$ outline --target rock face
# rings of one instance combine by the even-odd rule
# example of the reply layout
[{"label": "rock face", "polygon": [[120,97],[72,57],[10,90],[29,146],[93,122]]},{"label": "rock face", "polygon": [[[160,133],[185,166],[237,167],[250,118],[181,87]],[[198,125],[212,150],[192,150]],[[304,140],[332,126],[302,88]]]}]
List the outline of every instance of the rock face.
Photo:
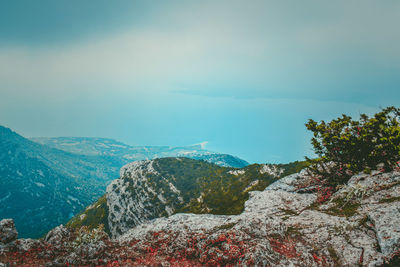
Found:
[{"label": "rock face", "polygon": [[363,175],[353,177],[349,182],[349,187],[365,192],[365,196],[361,203],[360,207],[357,211],[361,214],[366,215],[372,224],[381,250],[384,255],[391,255],[400,251],[400,177],[399,173],[388,173],[382,174],[376,173],[371,176]]},{"label": "rock face", "polygon": [[15,227],[14,222],[12,219],[4,219],[0,221],[0,245],[4,245],[16,240],[18,236],[18,234]]},{"label": "rock face", "polygon": [[[400,172],[388,173],[373,172],[369,175],[364,174],[353,176],[346,185],[341,188],[327,200],[321,196],[321,191],[309,182],[311,178],[304,172],[283,178],[261,191],[252,191],[243,211],[240,215],[176,214],[166,218],[158,218],[134,227],[116,239],[108,240],[99,229],[89,233],[85,229],[77,231],[62,227],[57,228],[42,241],[27,241],[19,240],[13,249],[0,251],[0,262],[23,264],[13,253],[39,247],[49,246],[54,249],[51,254],[33,253],[36,260],[42,264],[57,263],[104,265],[115,262],[125,266],[219,266],[360,266],[379,266],[390,260],[398,261],[400,251],[399,228],[400,208]],[[52,243],[65,244],[56,248]],[[22,248],[22,243],[29,244]]]},{"label": "rock face", "polygon": [[[159,182],[158,187],[161,183],[165,183],[167,191],[156,187],[147,182],[150,175],[160,175],[153,167],[154,161],[139,161],[127,165],[121,168],[120,175],[121,179],[114,180],[107,188],[107,203],[109,211],[108,222],[111,234],[115,236],[127,231],[135,225],[137,225],[149,219],[165,215],[171,215],[177,205],[183,202],[180,192],[173,184],[166,180]],[[163,194],[168,193],[176,201],[167,204],[167,197]]]},{"label": "rock face", "polygon": [[70,232],[68,229],[67,229],[62,225],[61,225],[57,227],[48,232],[44,240],[46,242],[50,244],[55,245],[60,244],[62,240],[69,236]]}]

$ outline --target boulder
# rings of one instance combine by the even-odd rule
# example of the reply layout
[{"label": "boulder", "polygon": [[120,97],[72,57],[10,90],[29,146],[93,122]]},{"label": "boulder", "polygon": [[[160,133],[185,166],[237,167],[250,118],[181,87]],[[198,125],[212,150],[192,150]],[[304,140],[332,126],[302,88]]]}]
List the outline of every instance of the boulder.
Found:
[{"label": "boulder", "polygon": [[56,245],[60,244],[64,238],[68,237],[70,233],[69,230],[62,225],[60,225],[48,232],[48,233],[45,238],[45,241],[49,243],[49,244]]},{"label": "boulder", "polygon": [[4,245],[12,242],[16,240],[18,236],[18,234],[15,227],[14,222],[12,219],[4,219],[0,221],[0,245]]},{"label": "boulder", "polygon": [[390,256],[396,252],[400,251],[400,202],[395,202],[389,203],[383,205],[379,205],[375,210],[370,211],[368,215],[374,225],[375,230],[378,241],[382,252],[385,256]]}]

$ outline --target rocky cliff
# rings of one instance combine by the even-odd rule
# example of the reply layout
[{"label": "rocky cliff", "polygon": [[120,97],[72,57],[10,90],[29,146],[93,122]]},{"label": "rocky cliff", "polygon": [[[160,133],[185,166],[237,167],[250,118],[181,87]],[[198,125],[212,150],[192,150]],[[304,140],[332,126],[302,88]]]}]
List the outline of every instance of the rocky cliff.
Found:
[{"label": "rocky cliff", "polygon": [[163,158],[154,160],[138,161],[125,165],[120,172],[120,178],[115,180],[108,186],[106,195],[99,200],[69,222],[67,226],[78,227],[85,225],[93,228],[100,224],[105,224],[105,230],[113,237],[119,236],[131,228],[146,221],[160,217],[169,216],[178,212],[222,214],[237,214],[241,213],[251,190],[263,190],[266,186],[275,181],[285,172],[289,171],[290,164],[282,165],[276,165],[254,164],[241,169],[221,167],[207,162],[184,158]]},{"label": "rocky cliff", "polygon": [[398,266],[400,245],[400,172],[381,173],[376,171],[371,174],[360,174],[352,177],[350,181],[327,199],[310,181],[310,177],[303,172],[285,177],[274,183],[262,191],[252,192],[243,212],[238,215],[176,214],[166,218],[159,218],[147,223],[136,226],[116,239],[110,240],[99,228],[89,232],[85,227],[74,231],[61,226],[51,231],[44,240],[23,240],[11,241],[1,245],[0,262],[21,264],[28,262],[44,263],[95,264],[105,265],[118,264],[126,266],[154,265],[177,266],[185,265],[200,266],[232,265],[239,266],[380,266]]}]

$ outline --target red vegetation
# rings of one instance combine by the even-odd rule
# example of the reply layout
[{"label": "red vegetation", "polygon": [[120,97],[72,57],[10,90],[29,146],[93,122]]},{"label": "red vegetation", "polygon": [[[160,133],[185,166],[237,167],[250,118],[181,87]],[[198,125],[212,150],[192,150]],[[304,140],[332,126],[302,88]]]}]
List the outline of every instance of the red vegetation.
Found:
[{"label": "red vegetation", "polygon": [[304,183],[297,185],[297,191],[302,190],[308,189],[311,192],[316,192],[317,194],[317,201],[320,205],[330,199],[334,191],[334,188],[326,185],[326,181],[319,178],[315,176],[310,176]]},{"label": "red vegetation", "polygon": [[295,246],[296,244],[294,240],[290,238],[284,239],[286,240],[281,240],[275,239],[271,237],[271,238],[268,239],[270,243],[272,249],[276,252],[280,254],[286,256],[284,257],[291,258],[298,257],[301,255],[297,253]]},{"label": "red vegetation", "polygon": [[321,186],[317,187],[317,202],[320,204],[324,203],[325,201],[329,200],[332,195],[333,191],[333,188],[331,187],[324,187]]},{"label": "red vegetation", "polygon": [[179,233],[171,232],[155,232],[148,234],[144,240],[134,240],[128,243],[123,244],[107,239],[101,240],[102,243],[85,244],[78,247],[73,247],[71,241],[75,237],[70,237],[64,240],[60,240],[60,244],[56,246],[47,243],[42,240],[34,242],[27,251],[23,250],[21,246],[17,243],[6,250],[0,256],[0,260],[13,266],[42,266],[47,263],[58,264],[69,266],[106,266],[110,267],[121,266],[156,266],[166,262],[171,266],[241,266],[244,260],[247,250],[247,246],[232,232],[220,234],[189,233],[184,236],[179,236]]},{"label": "red vegetation", "polygon": [[[149,264],[152,260],[156,260],[161,257],[173,266],[175,265],[180,266],[188,264],[192,265],[207,266],[232,266],[240,264],[245,255],[246,250],[244,242],[237,239],[235,233],[229,233],[221,234],[215,237],[201,233],[191,233],[186,238],[186,244],[185,244],[179,248],[174,248],[175,244],[173,244],[174,238],[174,234],[161,232],[157,232],[153,233],[153,239],[143,244],[146,257],[137,259],[142,264]],[[171,254],[171,249],[174,250]]]}]

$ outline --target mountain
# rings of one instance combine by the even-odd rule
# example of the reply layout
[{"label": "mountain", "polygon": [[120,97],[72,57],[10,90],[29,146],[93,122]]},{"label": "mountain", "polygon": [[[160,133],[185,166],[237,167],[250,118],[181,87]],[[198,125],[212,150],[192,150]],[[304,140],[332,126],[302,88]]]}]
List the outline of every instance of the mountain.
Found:
[{"label": "mountain", "polygon": [[85,155],[102,155],[115,157],[126,164],[133,161],[169,157],[185,157],[203,160],[222,166],[240,168],[249,165],[249,163],[237,157],[227,154],[215,153],[204,149],[203,144],[179,147],[163,146],[131,146],[112,139],[104,138],[67,137],[46,138],[41,137],[39,138],[31,138],[31,140],[48,146],[69,152]]},{"label": "mountain", "polygon": [[92,229],[103,223],[107,232],[113,236],[118,236],[134,226],[152,219],[164,216],[169,216],[178,212],[193,213],[232,214],[239,214],[244,209],[244,203],[248,198],[248,192],[254,190],[262,190],[268,185],[281,177],[305,167],[304,163],[298,163],[274,165],[254,164],[240,169],[223,167],[208,162],[184,158],[162,158],[151,160],[139,161],[127,164],[120,171],[120,178],[113,181],[107,188],[107,193],[95,203],[69,221],[68,226],[77,227],[85,225]]},{"label": "mountain", "polygon": [[10,217],[14,219],[22,237],[39,237],[55,226],[65,222],[75,214],[104,194],[105,185],[111,180],[117,176],[118,169],[123,163],[116,158],[105,156],[90,156],[74,154],[48,147],[31,141],[4,127],[0,126],[0,218]]},{"label": "mountain", "polygon": [[107,184],[119,176],[119,171],[122,166],[135,160],[157,157],[184,155],[215,162],[222,165],[244,166],[249,163],[230,155],[212,153],[203,149],[201,144],[185,147],[154,147],[150,146],[132,147],[111,139],[97,138],[34,138],[30,140],[19,135],[6,127],[0,126],[0,218],[10,217],[14,219],[22,237],[39,237],[55,226],[66,222],[83,209],[104,195]]},{"label": "mountain", "polygon": [[[188,155],[186,155],[186,157],[199,160],[203,160],[220,166],[227,167],[241,168],[245,167],[249,165],[249,163],[242,159],[238,158],[238,157],[227,154],[211,153],[197,154],[199,153],[192,153]],[[177,155],[180,156],[184,156],[182,155]]]},{"label": "mountain", "polygon": [[359,174],[354,176],[336,192],[332,194],[330,201],[322,201],[320,193],[310,181],[315,180],[304,171],[282,178],[268,186],[265,190],[251,192],[242,212],[236,215],[188,214],[179,213],[166,218],[160,218],[138,225],[115,239],[110,239],[101,228],[90,230],[85,227],[75,230],[61,225],[48,233],[45,238],[40,240],[24,239],[16,240],[16,232],[11,219],[0,221],[0,242],[0,264],[20,266],[25,265],[40,265],[63,266],[67,265],[114,266],[316,266],[400,266],[400,169],[391,172],[374,171],[370,174]]}]

